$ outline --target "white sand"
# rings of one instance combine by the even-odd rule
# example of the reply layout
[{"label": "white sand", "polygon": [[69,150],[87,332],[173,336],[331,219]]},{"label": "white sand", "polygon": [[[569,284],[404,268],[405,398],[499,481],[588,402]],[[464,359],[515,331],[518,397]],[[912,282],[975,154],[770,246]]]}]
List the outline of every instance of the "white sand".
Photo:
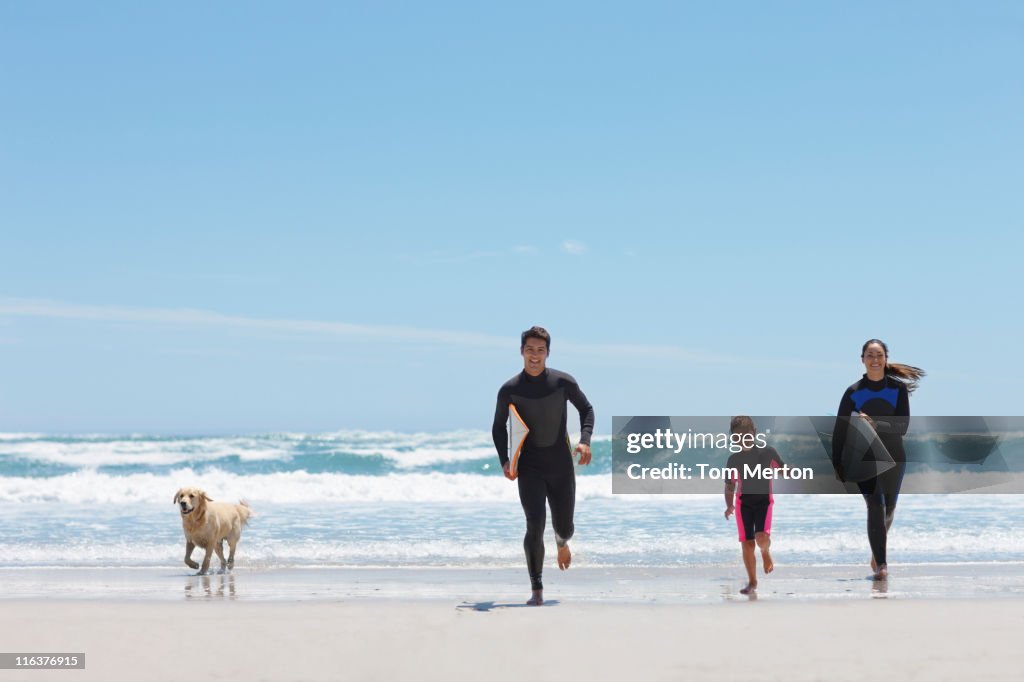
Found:
[{"label": "white sand", "polygon": [[479,611],[442,600],[363,600],[331,603],[157,602],[15,600],[0,603],[0,651],[86,652],[86,671],[0,671],[0,680],[416,680],[871,680],[1019,680],[1024,669],[1024,601],[1012,598],[954,601],[879,599],[852,601],[722,603],[718,605],[565,603],[543,608],[511,607]]}]

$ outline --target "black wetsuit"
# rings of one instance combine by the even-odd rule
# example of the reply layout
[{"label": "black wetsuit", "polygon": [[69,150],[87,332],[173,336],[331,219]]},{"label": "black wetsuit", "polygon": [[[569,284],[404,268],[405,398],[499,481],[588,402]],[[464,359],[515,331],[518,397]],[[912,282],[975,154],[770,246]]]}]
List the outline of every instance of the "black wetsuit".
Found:
[{"label": "black wetsuit", "polygon": [[845,391],[838,409],[836,424],[833,434],[833,464],[842,476],[842,448],[845,443],[851,415],[855,410],[871,417],[880,440],[896,463],[894,467],[875,477],[859,482],[858,486],[867,504],[868,512],[867,530],[872,553],[879,566],[886,564],[887,532],[892,523],[899,493],[906,467],[906,456],[902,440],[909,426],[909,394],[904,383],[887,375],[878,381],[872,381],[865,375]]},{"label": "black wetsuit", "polygon": [[573,377],[566,373],[546,368],[540,376],[533,377],[523,371],[505,383],[499,390],[491,434],[503,467],[509,461],[507,423],[510,403],[514,405],[530,431],[523,446],[518,463],[518,489],[527,524],[524,545],[532,589],[543,589],[541,580],[544,556],[545,500],[549,502],[557,541],[560,547],[574,534],[575,475],[567,428],[567,400],[579,411],[581,423],[581,443],[589,445],[594,427],[594,410]]}]

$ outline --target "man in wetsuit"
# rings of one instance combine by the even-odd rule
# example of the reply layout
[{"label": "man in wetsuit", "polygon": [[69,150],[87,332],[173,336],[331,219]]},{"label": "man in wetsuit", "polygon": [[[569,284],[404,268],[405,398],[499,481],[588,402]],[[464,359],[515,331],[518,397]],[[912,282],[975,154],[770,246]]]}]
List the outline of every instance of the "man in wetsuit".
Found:
[{"label": "man in wetsuit", "polygon": [[[590,442],[595,420],[593,408],[573,377],[563,372],[547,368],[546,363],[550,347],[550,335],[545,329],[535,326],[521,334],[521,353],[524,364],[523,371],[505,383],[499,390],[492,429],[493,440],[506,477],[518,481],[520,499],[526,518],[525,550],[532,591],[530,605],[543,605],[542,570],[545,550],[543,537],[546,520],[545,502],[550,505],[558,552],[558,567],[563,570],[569,567],[572,558],[568,543],[574,532],[575,479],[573,459],[567,432],[567,401],[571,402],[580,414],[581,439],[575,450],[580,456],[580,465],[590,464],[591,456]],[[529,430],[519,458],[517,476],[510,473],[507,423],[510,403],[514,405]]]}]

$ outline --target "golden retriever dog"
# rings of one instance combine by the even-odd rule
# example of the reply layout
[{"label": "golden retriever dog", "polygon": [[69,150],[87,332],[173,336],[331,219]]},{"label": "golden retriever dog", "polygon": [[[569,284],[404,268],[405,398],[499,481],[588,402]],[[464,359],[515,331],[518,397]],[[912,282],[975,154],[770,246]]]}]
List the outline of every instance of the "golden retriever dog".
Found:
[{"label": "golden retriever dog", "polygon": [[[174,504],[178,505],[186,541],[185,564],[192,569],[200,568],[199,575],[208,573],[212,553],[215,551],[221,563],[221,572],[233,568],[235,553],[243,526],[247,525],[251,512],[249,505],[243,500],[238,504],[215,502],[202,490],[192,487],[178,489],[174,497]],[[206,550],[201,567],[191,559],[191,555],[196,546]],[[229,546],[229,555],[226,561],[223,552],[223,543],[226,539]]]}]

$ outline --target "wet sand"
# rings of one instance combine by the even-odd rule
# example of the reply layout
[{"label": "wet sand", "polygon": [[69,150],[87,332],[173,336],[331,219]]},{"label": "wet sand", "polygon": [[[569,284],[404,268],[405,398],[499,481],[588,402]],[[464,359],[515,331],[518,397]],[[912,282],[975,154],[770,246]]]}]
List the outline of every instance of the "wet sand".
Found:
[{"label": "wet sand", "polygon": [[[426,599],[458,604],[524,600],[530,595],[525,568],[277,568],[237,567],[233,573],[198,576],[183,567],[64,568],[50,567],[0,569],[0,609],[6,599],[72,599],[144,601],[347,601],[365,599],[417,600]],[[1024,597],[1024,563],[1018,562],[892,565],[889,581],[872,582],[868,565],[805,566],[777,563],[775,573],[761,577],[757,597],[763,601],[818,601],[880,599],[978,599]],[[565,573],[549,567],[544,576],[549,597],[569,602],[686,604],[714,604],[747,598],[738,593],[747,581],[739,560],[733,565],[706,565],[671,567],[601,567],[575,566]]]}]

